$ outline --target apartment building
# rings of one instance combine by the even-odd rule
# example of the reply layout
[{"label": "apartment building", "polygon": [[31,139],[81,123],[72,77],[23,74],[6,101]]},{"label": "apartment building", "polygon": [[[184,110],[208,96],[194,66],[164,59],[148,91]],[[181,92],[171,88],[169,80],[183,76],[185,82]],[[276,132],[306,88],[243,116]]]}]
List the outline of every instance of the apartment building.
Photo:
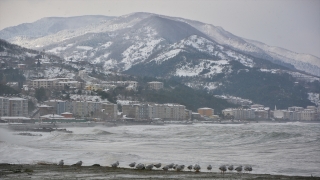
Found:
[{"label": "apartment building", "polygon": [[122,111],[126,116],[130,118],[141,119],[150,119],[149,114],[149,108],[148,104],[127,104],[122,106]]},{"label": "apartment building", "polygon": [[9,116],[9,99],[5,97],[0,97],[0,116]]},{"label": "apartment building", "polygon": [[8,116],[23,117],[27,117],[28,115],[28,100],[23,98],[15,97],[0,97],[0,116]]},{"label": "apartment building", "polygon": [[256,119],[264,120],[269,119],[269,111],[263,108],[259,107],[260,108],[248,109],[228,109],[222,110],[223,115],[226,117],[232,117],[235,119],[245,120]]},{"label": "apartment building", "polygon": [[56,114],[61,115],[66,112],[69,112],[73,114],[73,116],[78,117],[100,117],[104,119],[116,119],[118,110],[117,105],[109,102],[104,102],[84,101],[73,101],[53,100],[48,100],[50,101],[45,101],[44,103],[53,107]]},{"label": "apartment building", "polygon": [[71,101],[69,112],[73,113],[74,116],[83,117],[95,117],[101,114],[100,111],[101,113],[102,106],[101,102],[85,101]]},{"label": "apartment building", "polygon": [[312,109],[305,109],[301,111],[300,110],[301,116],[301,120],[306,121],[311,120],[315,120],[316,116],[316,112]]},{"label": "apartment building", "polygon": [[209,117],[214,115],[214,109],[205,107],[204,108],[200,108],[199,107],[198,112],[200,115]]},{"label": "apartment building", "polygon": [[117,119],[117,116],[118,108],[117,104],[113,104],[108,102],[103,102],[102,105],[102,110],[101,110],[103,114],[103,117],[102,118],[113,120]]},{"label": "apartment building", "polygon": [[60,115],[65,112],[68,112],[70,108],[71,104],[70,101],[56,100],[50,100],[43,102],[48,105],[53,107],[56,114]]},{"label": "apartment building", "polygon": [[40,88],[42,87],[47,89],[51,88],[55,88],[56,85],[58,81],[57,79],[35,79],[37,80],[33,80],[30,82],[30,86],[34,88]]},{"label": "apartment building", "polygon": [[177,104],[156,104],[152,103],[148,104],[144,103],[138,103],[134,104],[130,104],[122,105],[122,113],[128,117],[138,119],[151,119],[160,118],[164,120],[184,120],[186,119],[186,115],[185,106]]},{"label": "apartment building", "polygon": [[153,81],[152,82],[148,82],[148,85],[149,89],[158,90],[163,88],[163,82]]},{"label": "apartment building", "polygon": [[81,83],[77,81],[73,81],[72,79],[66,78],[55,78],[51,79],[39,79],[33,80],[30,82],[30,86],[34,88],[40,88],[42,87],[48,89],[52,88],[56,89],[60,89],[61,90],[67,88],[65,87],[77,88],[81,88]]},{"label": "apartment building", "polygon": [[149,118],[153,119],[154,118],[160,118],[166,120],[185,120],[186,116],[185,111],[185,106],[178,104],[150,104],[149,107]]}]

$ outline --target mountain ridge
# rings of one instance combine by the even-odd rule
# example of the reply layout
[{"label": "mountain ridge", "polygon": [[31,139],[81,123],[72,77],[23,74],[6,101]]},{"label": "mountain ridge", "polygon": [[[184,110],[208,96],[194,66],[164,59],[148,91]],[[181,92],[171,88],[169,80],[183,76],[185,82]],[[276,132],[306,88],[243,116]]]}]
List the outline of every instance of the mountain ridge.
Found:
[{"label": "mountain ridge", "polygon": [[[177,28],[182,33],[184,29],[187,31],[191,28],[178,28],[180,21],[188,24],[203,34],[200,36],[205,36],[221,45],[243,53],[251,55],[257,58],[265,59],[277,64],[283,65],[288,64],[293,65],[288,67],[294,67],[294,68],[320,77],[320,58],[312,55],[292,52],[283,48],[278,48],[266,45],[266,44],[252,40],[244,39],[229,32],[220,27],[198,21],[185,19],[176,17],[172,17],[150,13],[139,12],[137,13],[133,13],[126,15],[111,18],[105,21],[101,22],[92,23],[86,26],[72,30],[66,28],[59,32],[38,38],[33,38],[31,39],[27,37],[16,36],[8,41],[26,47],[40,49],[53,44],[61,43],[66,40],[82,36],[89,33],[102,33],[111,32],[115,33],[126,28],[133,28],[137,23],[141,23],[149,18],[153,18],[152,23],[156,23],[154,19],[170,20],[175,23],[175,28],[168,26],[166,31],[168,38],[165,39],[172,43],[179,40],[179,36],[175,31]],[[3,38],[3,32],[0,30],[0,38]],[[176,35],[171,37],[169,31]],[[158,27],[154,29],[159,29],[162,27]],[[158,22],[156,25],[162,24]],[[195,35],[200,35],[199,33]]]}]

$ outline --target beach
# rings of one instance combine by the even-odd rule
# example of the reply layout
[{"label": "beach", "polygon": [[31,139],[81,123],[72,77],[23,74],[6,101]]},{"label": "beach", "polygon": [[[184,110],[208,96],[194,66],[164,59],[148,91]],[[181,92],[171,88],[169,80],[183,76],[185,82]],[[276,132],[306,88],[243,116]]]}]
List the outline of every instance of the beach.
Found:
[{"label": "beach", "polygon": [[47,179],[56,180],[65,180],[84,179],[88,180],[99,179],[105,179],[116,180],[131,179],[135,180],[142,179],[152,179],[159,180],[168,179],[173,180],[182,179],[186,180],[199,179],[217,179],[215,180],[224,179],[237,179],[250,180],[252,179],[257,180],[272,179],[293,180],[320,179],[315,177],[293,176],[262,174],[240,173],[232,172],[228,172],[224,174],[217,172],[197,172],[187,170],[179,172],[175,171],[149,170],[141,170],[126,168],[115,168],[103,166],[84,166],[78,167],[70,165],[60,166],[51,164],[47,164],[43,163],[42,165],[38,164],[0,164],[0,179],[6,180],[7,179],[26,179],[43,180]]}]

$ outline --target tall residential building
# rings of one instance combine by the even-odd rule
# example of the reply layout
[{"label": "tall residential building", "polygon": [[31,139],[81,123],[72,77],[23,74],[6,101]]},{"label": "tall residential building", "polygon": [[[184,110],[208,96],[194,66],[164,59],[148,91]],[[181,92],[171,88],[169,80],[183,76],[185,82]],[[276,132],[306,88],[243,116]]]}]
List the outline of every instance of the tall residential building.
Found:
[{"label": "tall residential building", "polygon": [[148,104],[140,103],[135,104],[123,105],[122,106],[122,113],[128,117],[138,119],[149,119],[160,118],[166,120],[185,120],[186,118],[185,106],[177,104],[156,104],[152,103]]},{"label": "tall residential building", "polygon": [[0,97],[0,116],[9,116],[9,99],[4,97]]},{"label": "tall residential building", "polygon": [[103,114],[103,117],[102,118],[114,120],[118,118],[117,117],[118,108],[117,104],[113,104],[108,102],[102,102],[102,110],[101,110]]},{"label": "tall residential building", "polygon": [[138,119],[149,119],[149,108],[148,104],[130,104],[128,105],[124,105],[122,106],[122,110],[123,114],[124,114],[128,117]]},{"label": "tall residential building", "polygon": [[154,118],[160,118],[166,120],[185,120],[185,106],[178,104],[150,104],[149,107],[149,116],[151,119]]},{"label": "tall residential building", "polygon": [[15,97],[0,97],[0,116],[12,116],[23,117],[27,117],[28,115],[28,100],[26,99]]},{"label": "tall residential building", "polygon": [[83,117],[94,117],[101,114],[100,111],[101,113],[102,106],[100,102],[86,101],[72,101],[71,103],[69,112],[73,113],[74,116]]},{"label": "tall residential building", "polygon": [[47,100],[49,101],[45,101],[44,103],[53,107],[54,107],[55,112],[60,115],[65,112],[68,112],[70,109],[71,104],[70,101],[58,100]]}]

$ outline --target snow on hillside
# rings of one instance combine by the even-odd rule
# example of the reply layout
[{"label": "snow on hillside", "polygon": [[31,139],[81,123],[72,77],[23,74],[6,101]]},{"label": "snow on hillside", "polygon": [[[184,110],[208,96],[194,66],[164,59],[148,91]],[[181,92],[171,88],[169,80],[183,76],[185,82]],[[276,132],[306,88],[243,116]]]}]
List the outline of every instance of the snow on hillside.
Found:
[{"label": "snow on hillside", "polygon": [[276,71],[279,71],[279,69],[265,69],[261,68],[260,71],[263,72],[269,72],[274,74],[278,72]]},{"label": "snow on hillside", "polygon": [[[70,96],[70,100],[71,99],[75,101],[90,101],[97,102],[101,102],[102,100],[100,96],[95,96],[85,95],[71,94]],[[103,101],[105,101],[104,99]]]},{"label": "snow on hillside", "polygon": [[237,61],[238,61],[244,65],[248,67],[253,67],[254,65],[254,63],[252,59],[245,56],[241,54],[234,51],[228,50],[224,52],[228,55],[229,59],[230,57]]},{"label": "snow on hillside", "polygon": [[104,63],[103,68],[106,70],[114,68],[115,64],[117,64],[117,60],[113,59],[107,59],[109,60],[105,60]]},{"label": "snow on hillside", "polygon": [[54,48],[47,51],[47,52],[51,53],[58,54],[63,51],[67,49],[69,47],[56,47]]},{"label": "snow on hillside", "polygon": [[289,59],[297,61],[299,61],[312,64],[313,65],[318,66],[320,69],[320,58],[309,54],[302,54],[290,51],[283,48],[271,46],[269,46],[263,43],[256,41],[250,40],[246,40],[249,42],[253,44],[267,52],[268,54],[279,57],[282,56],[289,60],[287,60],[284,62],[290,63]]},{"label": "snow on hillside", "polygon": [[187,23],[196,28],[210,37],[215,41],[222,45],[226,45],[238,51],[241,51],[259,57],[263,57],[272,56],[268,58],[271,60],[276,59],[286,63],[294,65],[295,68],[315,75],[320,76],[320,58],[309,54],[303,54],[292,52],[283,48],[269,46],[263,43],[252,40],[245,39],[240,37],[236,36],[220,27],[218,27],[208,24],[203,23],[196,21],[188,20],[180,18],[176,18],[176,19]]},{"label": "snow on hillside", "polygon": [[59,77],[63,77],[73,79],[75,75],[75,74],[65,69],[63,69],[56,67],[50,67],[45,70],[44,78],[45,77],[50,78]]},{"label": "snow on hillside", "polygon": [[85,50],[92,50],[93,48],[94,47],[86,46],[78,46],[75,48]]},{"label": "snow on hillside", "polygon": [[227,45],[246,52],[259,52],[260,50],[256,47],[246,42],[239,37],[236,36],[226,31],[221,27],[219,27],[209,24],[202,23],[200,22],[182,19],[178,19],[187,23],[204,33],[213,39],[213,40],[222,45]]},{"label": "snow on hillside", "polygon": [[166,52],[162,53],[157,57],[151,60],[154,61],[158,64],[160,64],[165,61],[176,56],[177,55],[184,50],[181,49],[172,49],[174,50],[170,50]]},{"label": "snow on hillside", "polygon": [[105,60],[107,59],[110,54],[111,53],[106,53],[102,55],[98,57],[97,57],[94,59],[90,61],[89,62],[93,64],[97,64],[101,63],[106,62]]},{"label": "snow on hillside", "polygon": [[179,68],[176,69],[176,73],[173,75],[178,76],[196,76],[201,74],[199,73],[203,73],[205,76],[209,77],[212,75],[218,74],[223,72],[221,71],[227,67],[223,65],[226,65],[230,63],[226,60],[212,61],[214,60],[200,60],[199,64],[195,65],[192,64],[194,63],[189,63],[185,64]]},{"label": "snow on hillside", "polygon": [[112,45],[112,42],[108,41],[110,42],[106,42],[106,43],[101,45],[101,48],[105,48],[106,49]]},{"label": "snow on hillside", "polygon": [[138,22],[147,17],[148,16],[136,16],[132,18],[124,16],[121,16],[116,18],[97,23],[93,23],[86,26],[75,29],[70,30],[68,29],[57,32],[57,33],[34,39],[24,38],[20,38],[18,37],[10,39],[10,42],[24,47],[30,48],[34,48],[36,49],[40,47],[46,46],[51,44],[60,43],[66,40],[84,35],[90,33],[113,32],[122,29],[131,27]]},{"label": "snow on hillside", "polygon": [[315,103],[319,108],[320,104],[320,94],[316,93],[308,93],[308,99],[313,103]]},{"label": "snow on hillside", "polygon": [[154,38],[157,33],[156,32],[156,31],[148,27],[143,29],[145,35],[142,39],[142,37],[138,37],[139,41],[137,41],[137,36],[132,38],[136,40],[135,43],[125,50],[122,54],[123,58],[122,57],[121,63],[125,64],[123,68],[123,70],[127,70],[128,69],[139,60],[142,61],[146,60],[152,53],[158,44],[164,40],[165,39],[159,38]]}]

